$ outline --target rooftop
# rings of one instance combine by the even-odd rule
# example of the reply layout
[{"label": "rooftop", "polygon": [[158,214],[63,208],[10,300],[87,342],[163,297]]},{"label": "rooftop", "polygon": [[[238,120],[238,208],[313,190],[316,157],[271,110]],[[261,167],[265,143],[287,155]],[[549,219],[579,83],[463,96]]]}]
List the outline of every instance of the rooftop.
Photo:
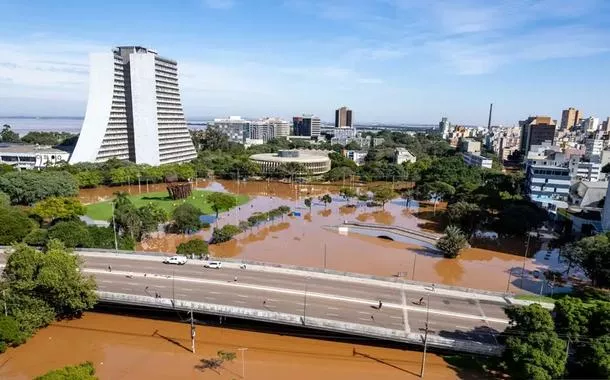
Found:
[{"label": "rooftop", "polygon": [[26,144],[16,144],[0,143],[0,153],[26,154],[64,154],[69,153],[68,151],[54,148],[50,146],[46,146]]}]

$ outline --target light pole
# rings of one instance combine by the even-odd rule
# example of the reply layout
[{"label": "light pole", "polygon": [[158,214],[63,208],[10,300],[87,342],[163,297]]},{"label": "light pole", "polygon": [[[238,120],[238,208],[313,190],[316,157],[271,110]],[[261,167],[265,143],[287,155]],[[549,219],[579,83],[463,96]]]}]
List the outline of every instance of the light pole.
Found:
[{"label": "light pole", "polygon": [[512,273],[512,267],[509,271],[508,281],[507,282],[506,293],[508,294],[509,291],[510,281]]},{"label": "light pole", "polygon": [[325,242],[324,247],[324,270],[326,270],[327,262],[327,245]]},{"label": "light pole", "polygon": [[413,266],[412,277],[412,281],[414,281],[415,270],[416,266],[417,253],[415,252],[413,252],[414,258]]},{"label": "light pole", "polygon": [[426,322],[425,325],[424,346],[422,362],[420,377],[424,379],[425,369],[426,356],[427,348],[427,340],[429,329],[429,295],[428,293],[427,300]]},{"label": "light pole", "polygon": [[310,278],[311,277],[306,277],[305,287],[304,298],[303,317],[303,324],[306,324],[306,313],[307,297],[308,285],[308,281]]},{"label": "light pole", "polygon": [[238,348],[238,351],[241,351],[242,361],[242,378],[245,379],[245,352],[249,349],[245,347],[241,347],[243,348]]},{"label": "light pole", "polygon": [[527,256],[529,249],[530,243],[531,231],[527,231],[528,235],[526,246],[526,250],[525,250],[523,262],[521,274],[520,285],[521,289],[523,289],[523,284],[525,273],[525,269]]},{"label": "light pole", "polygon": [[118,253],[118,245],[116,229],[115,217],[114,208],[114,201],[111,201],[112,219],[113,223],[114,241],[115,249],[115,253]]}]

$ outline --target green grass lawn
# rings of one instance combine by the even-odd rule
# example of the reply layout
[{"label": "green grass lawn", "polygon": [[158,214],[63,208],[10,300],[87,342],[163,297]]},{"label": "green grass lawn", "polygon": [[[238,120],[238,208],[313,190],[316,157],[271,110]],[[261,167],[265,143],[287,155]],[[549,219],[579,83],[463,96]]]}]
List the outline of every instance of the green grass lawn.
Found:
[{"label": "green grass lawn", "polygon": [[531,294],[524,294],[516,295],[515,298],[518,299],[538,302],[553,303],[553,304],[558,300],[570,294],[566,293],[561,293],[563,294],[558,294],[553,296],[553,297],[546,296],[542,296]]},{"label": "green grass lawn", "polygon": [[[169,213],[176,207],[182,203],[187,202],[202,210],[204,214],[213,214],[214,212],[206,200],[208,195],[212,193],[211,191],[194,190],[189,198],[182,200],[174,200],[170,198],[167,192],[154,192],[129,196],[129,199],[133,202],[136,207],[140,207],[152,203],[159,206]],[[109,220],[112,216],[112,212],[111,201],[104,201],[86,206],[86,213],[85,215],[95,220]],[[247,202],[249,198],[247,195],[235,195],[237,205],[241,205]]]}]

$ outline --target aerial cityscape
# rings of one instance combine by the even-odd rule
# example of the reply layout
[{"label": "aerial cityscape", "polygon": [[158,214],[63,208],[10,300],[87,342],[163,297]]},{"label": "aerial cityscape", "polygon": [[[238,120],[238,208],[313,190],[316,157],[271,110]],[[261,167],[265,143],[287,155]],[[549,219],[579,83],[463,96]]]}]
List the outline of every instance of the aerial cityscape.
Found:
[{"label": "aerial cityscape", "polygon": [[88,3],[58,6],[58,20],[51,20],[49,4],[36,0],[27,5],[11,1],[0,5],[7,22],[0,62],[0,300],[0,379],[218,378],[223,379],[610,379],[610,168],[610,111],[602,88],[607,88],[610,36],[604,22],[610,6],[602,1],[569,4],[540,0],[507,3],[373,0],[275,1],[258,4],[236,0],[206,0],[185,4]]}]

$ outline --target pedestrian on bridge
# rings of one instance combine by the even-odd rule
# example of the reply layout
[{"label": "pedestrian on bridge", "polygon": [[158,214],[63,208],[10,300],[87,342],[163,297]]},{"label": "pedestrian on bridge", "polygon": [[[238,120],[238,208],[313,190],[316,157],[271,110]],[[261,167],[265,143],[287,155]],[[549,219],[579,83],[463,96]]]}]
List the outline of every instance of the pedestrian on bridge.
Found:
[{"label": "pedestrian on bridge", "polygon": [[112,272],[112,268],[111,265],[108,265],[108,271],[111,272]]},{"label": "pedestrian on bridge", "polygon": [[419,305],[422,305],[423,303],[424,297],[421,297],[419,300]]},{"label": "pedestrian on bridge", "polygon": [[234,277],[234,282],[237,282],[237,276]]},{"label": "pedestrian on bridge", "polygon": [[381,310],[382,306],[383,305],[381,300],[379,300],[379,302],[378,309]]}]

